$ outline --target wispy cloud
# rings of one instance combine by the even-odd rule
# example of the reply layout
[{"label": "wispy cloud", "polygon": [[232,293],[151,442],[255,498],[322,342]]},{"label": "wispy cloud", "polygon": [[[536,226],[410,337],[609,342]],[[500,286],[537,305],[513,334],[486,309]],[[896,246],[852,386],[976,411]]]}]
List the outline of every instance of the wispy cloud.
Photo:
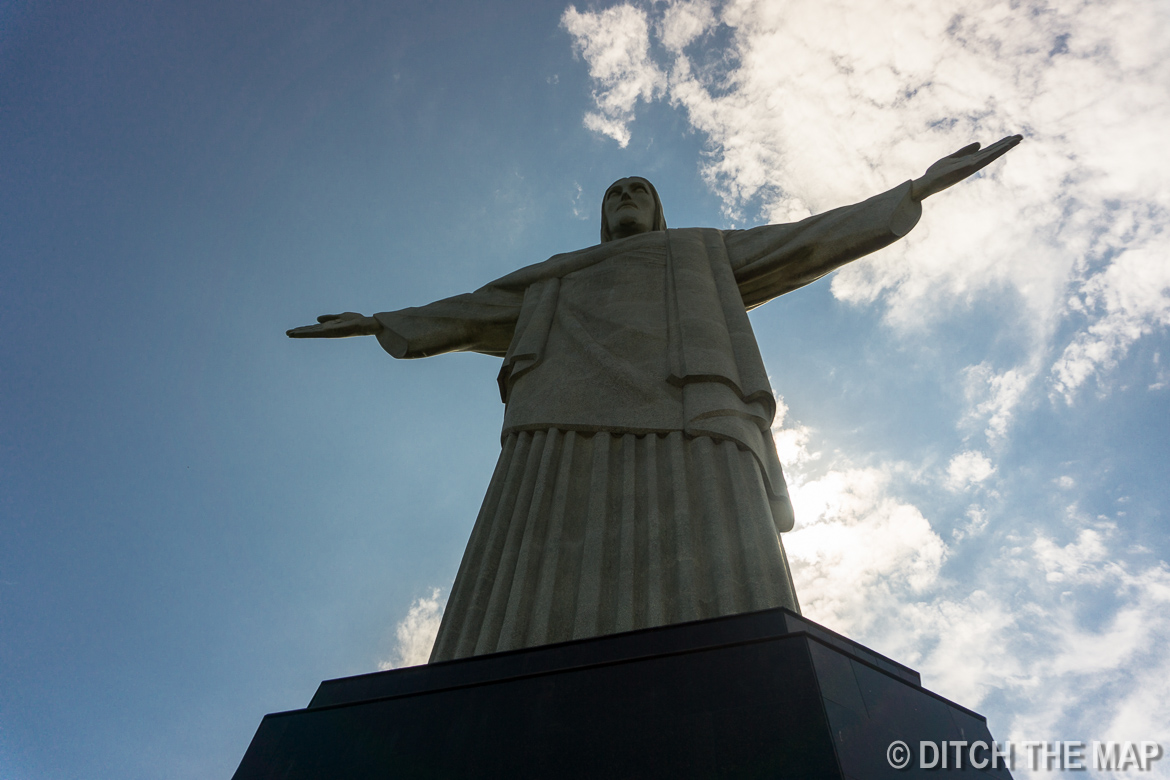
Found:
[{"label": "wispy cloud", "polygon": [[984,434],[991,445],[1001,444],[1005,439],[1019,406],[1032,386],[1037,374],[1035,366],[1019,366],[997,373],[989,362],[985,361],[976,365],[970,366],[964,371],[965,393],[969,407],[959,423],[959,428],[970,428],[984,425]]},{"label": "wispy cloud", "polygon": [[599,111],[585,115],[585,126],[592,130],[610,137],[624,147],[630,142],[628,126],[634,117],[635,107],[639,101],[649,101],[662,94],[666,84],[665,77],[649,57],[649,28],[646,15],[641,11],[626,4],[598,12],[579,13],[572,5],[562,15],[562,25],[573,37],[575,47],[588,63],[590,75],[600,86],[592,93]]},{"label": "wispy cloud", "polygon": [[441,590],[435,587],[429,596],[415,599],[404,618],[396,626],[396,645],[391,657],[378,663],[378,669],[383,670],[427,664],[441,622],[445,600],[440,598]]},{"label": "wispy cloud", "polygon": [[[1021,532],[998,529],[990,541],[970,542],[987,524],[986,512],[974,505],[948,544],[939,532],[942,524],[904,496],[907,481],[919,481],[928,470],[896,465],[858,467],[840,458],[813,459],[804,445],[786,461],[798,528],[784,537],[805,615],[920,669],[928,687],[970,707],[986,707],[999,716],[997,737],[1017,739],[1170,740],[1170,656],[1162,650],[1170,636],[1170,565],[1126,549],[1114,525],[1070,511],[1070,520],[1080,527],[1064,544],[1042,529]],[[979,452],[957,452],[937,481],[945,489],[996,481],[990,461]],[[809,430],[795,421],[778,427],[778,440],[791,430],[807,443]],[[974,572],[961,574],[975,561]]]},{"label": "wispy cloud", "polygon": [[1135,341],[1159,328],[1170,327],[1170,247],[1160,229],[1158,236],[1123,252],[1103,270],[1088,279],[1070,303],[1073,310],[1085,316],[1091,323],[1073,338],[1053,367],[1053,389],[1071,403],[1075,391],[1091,376],[1103,369],[1112,369]]},{"label": "wispy cloud", "polygon": [[[839,1],[689,0],[642,6],[627,3],[592,13],[568,8],[562,20],[600,87],[595,95],[600,113],[586,116],[586,125],[628,144],[635,102],[662,96],[684,112],[712,149],[702,173],[724,200],[728,218],[788,221],[859,199],[921,172],[928,162],[975,139],[989,141],[1018,130],[1028,138],[1007,162],[931,201],[924,222],[903,244],[838,272],[831,289],[844,302],[881,302],[891,325],[921,328],[975,302],[1001,298],[1009,304],[1001,324],[1028,352],[1021,364],[996,367],[996,373],[1028,381],[1045,376],[1054,396],[1072,401],[1085,382],[1110,370],[1136,339],[1170,323],[1170,246],[1170,160],[1160,141],[1170,121],[1170,11],[1156,0],[1005,3],[981,0],[956,6],[919,0]],[[988,431],[998,437],[1011,417],[1006,402]]]}]

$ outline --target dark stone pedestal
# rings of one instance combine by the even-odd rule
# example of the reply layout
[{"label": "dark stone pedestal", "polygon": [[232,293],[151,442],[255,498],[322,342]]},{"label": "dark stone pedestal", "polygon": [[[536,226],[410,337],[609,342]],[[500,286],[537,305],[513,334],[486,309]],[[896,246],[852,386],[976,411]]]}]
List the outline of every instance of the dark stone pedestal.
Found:
[{"label": "dark stone pedestal", "polygon": [[[908,743],[917,766],[919,741],[992,741],[984,718],[921,688],[919,674],[788,611],[777,609],[323,682],[306,709],[266,715],[234,777],[238,780],[332,778],[763,778],[871,780],[923,775],[923,769],[894,770],[887,761],[887,748],[895,739]],[[964,760],[964,769],[930,770],[930,777],[953,772],[981,778],[1011,778],[1006,769],[975,771]]]}]

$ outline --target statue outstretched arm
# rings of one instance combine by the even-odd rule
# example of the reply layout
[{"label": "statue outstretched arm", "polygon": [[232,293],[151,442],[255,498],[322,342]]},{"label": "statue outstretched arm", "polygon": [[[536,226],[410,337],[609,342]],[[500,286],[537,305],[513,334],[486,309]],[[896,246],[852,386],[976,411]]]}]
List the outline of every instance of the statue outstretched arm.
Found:
[{"label": "statue outstretched arm", "polygon": [[415,358],[455,351],[471,351],[501,356],[506,353],[514,332],[523,299],[523,288],[505,288],[492,284],[474,292],[447,298],[427,305],[367,316],[353,312],[318,317],[318,324],[289,329],[286,333],[290,338],[340,338],[369,335],[377,336],[380,345],[395,358]]},{"label": "statue outstretched arm", "polygon": [[849,262],[885,247],[907,234],[917,223],[921,215],[922,204],[912,197],[912,183],[908,181],[890,190],[854,205],[842,207],[789,224],[768,225],[748,230],[730,231],[724,234],[724,241],[744,305],[750,309],[813,282]]},{"label": "statue outstretched arm", "polygon": [[908,233],[920,218],[922,200],[966,178],[997,159],[1019,143],[1021,135],[1006,137],[982,150],[976,142],[932,164],[923,176],[855,205],[838,208],[795,223],[764,226],[748,230],[728,231],[723,235],[729,258],[745,304],[749,309],[810,283],[847,263],[885,247]]}]

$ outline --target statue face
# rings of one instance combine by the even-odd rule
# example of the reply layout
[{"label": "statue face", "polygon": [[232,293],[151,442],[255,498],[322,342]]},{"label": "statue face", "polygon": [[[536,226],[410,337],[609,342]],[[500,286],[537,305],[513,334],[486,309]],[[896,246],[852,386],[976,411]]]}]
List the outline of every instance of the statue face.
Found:
[{"label": "statue face", "polygon": [[647,182],[639,178],[631,177],[616,181],[607,191],[603,203],[603,210],[612,238],[622,238],[651,231],[654,223],[655,201]]}]

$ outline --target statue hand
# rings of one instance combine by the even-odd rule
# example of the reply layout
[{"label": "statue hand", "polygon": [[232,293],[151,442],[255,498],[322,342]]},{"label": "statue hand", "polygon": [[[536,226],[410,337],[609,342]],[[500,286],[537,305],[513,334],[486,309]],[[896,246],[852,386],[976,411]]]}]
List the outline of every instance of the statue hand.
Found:
[{"label": "statue hand", "polygon": [[355,312],[345,312],[340,314],[330,315],[324,315],[317,318],[319,324],[299,327],[286,331],[286,335],[292,338],[339,338],[369,335],[376,335],[383,329],[381,324],[375,317],[367,317]]},{"label": "statue hand", "polygon": [[912,197],[919,201],[945,189],[975,173],[998,158],[1017,145],[1022,139],[1022,135],[1014,135],[1002,139],[981,150],[978,142],[969,145],[931,165],[922,177],[912,182]]}]

